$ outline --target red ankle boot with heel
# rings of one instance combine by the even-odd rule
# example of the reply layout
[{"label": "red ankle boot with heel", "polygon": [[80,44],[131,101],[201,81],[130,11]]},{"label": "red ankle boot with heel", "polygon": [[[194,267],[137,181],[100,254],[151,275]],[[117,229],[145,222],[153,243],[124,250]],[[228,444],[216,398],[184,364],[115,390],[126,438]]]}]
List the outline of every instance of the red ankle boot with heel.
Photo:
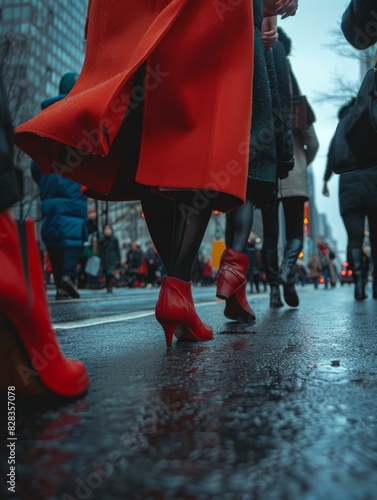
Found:
[{"label": "red ankle boot with heel", "polygon": [[0,216],[0,261],[2,265],[0,276],[0,370],[1,374],[0,392],[5,394],[9,386],[14,387],[17,395],[59,396],[69,398],[80,396],[88,389],[88,375],[85,367],[81,362],[64,358],[52,327],[45,291],[39,252],[35,237],[34,223],[30,220],[18,224],[7,211],[1,211]]},{"label": "red ankle boot with heel", "polygon": [[250,322],[255,321],[256,317],[254,312],[249,305],[246,296],[246,286],[247,282],[246,278],[249,261],[248,257],[244,253],[231,249],[226,249],[221,256],[219,269],[216,277],[217,289],[216,297],[225,300],[226,304],[224,312],[226,318],[240,322]]}]

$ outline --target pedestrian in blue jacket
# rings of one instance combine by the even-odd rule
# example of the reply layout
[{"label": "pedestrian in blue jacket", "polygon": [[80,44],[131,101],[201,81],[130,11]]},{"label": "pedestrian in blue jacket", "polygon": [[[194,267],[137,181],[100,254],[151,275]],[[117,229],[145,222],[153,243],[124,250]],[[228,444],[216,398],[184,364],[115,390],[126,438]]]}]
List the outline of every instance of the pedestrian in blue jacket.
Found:
[{"label": "pedestrian in blue jacket", "polygon": [[[44,175],[33,161],[31,166],[33,178],[39,186],[42,205],[42,231],[41,236],[50,257],[56,288],[56,299],[71,297],[76,298],[80,297],[76,284],[76,270],[79,260],[83,242],[87,240],[87,200],[81,193],[81,187],[78,183],[57,174]],[[73,87],[78,77],[77,73],[66,73],[60,81],[59,95],[42,101],[41,106],[44,109],[64,98]]]}]

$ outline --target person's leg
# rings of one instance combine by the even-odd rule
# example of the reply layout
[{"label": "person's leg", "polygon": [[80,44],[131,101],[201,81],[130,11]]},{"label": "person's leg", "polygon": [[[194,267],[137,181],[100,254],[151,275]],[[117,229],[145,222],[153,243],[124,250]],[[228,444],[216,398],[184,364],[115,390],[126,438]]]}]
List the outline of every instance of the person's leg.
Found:
[{"label": "person's leg", "polygon": [[299,300],[295,286],[295,279],[293,271],[298,257],[303,247],[303,218],[305,197],[290,197],[282,199],[285,219],[286,233],[286,245],[284,251],[283,261],[280,268],[278,280],[283,284],[284,292],[284,298],[287,304],[296,308],[299,304]]},{"label": "person's leg", "polygon": [[172,247],[170,276],[189,282],[192,278],[192,268],[200,247],[214,207],[217,194],[212,192],[186,191],[176,193],[174,216]]},{"label": "person's leg", "polygon": [[55,296],[56,300],[60,300],[69,299],[70,295],[62,286],[62,282],[64,265],[64,247],[54,247],[48,249],[48,252],[54,278],[54,282],[56,289],[56,294]]},{"label": "person's leg", "polygon": [[265,208],[261,210],[263,223],[263,240],[262,255],[263,263],[267,280],[270,286],[270,308],[279,308],[284,306],[283,302],[281,300],[278,279],[278,253],[277,249],[279,232],[278,209],[279,205],[277,201],[274,207]]},{"label": "person's leg", "polygon": [[291,197],[287,198],[283,198],[282,201],[285,221],[286,241],[283,260],[280,270],[280,276],[283,282],[287,280],[290,276],[296,263],[298,256],[302,250],[303,242],[303,218],[305,198],[303,197]]},{"label": "person's leg", "polygon": [[365,222],[366,212],[362,209],[354,209],[342,214],[343,222],[345,226],[348,237],[347,252],[347,257],[353,272],[353,278],[355,286],[355,300],[362,300],[366,298],[365,291],[365,284],[363,279],[362,258],[362,247],[364,239]]},{"label": "person's leg", "polygon": [[369,226],[369,236],[371,247],[372,270],[373,284],[373,299],[377,299],[377,207],[367,209],[367,214]]},{"label": "person's leg", "polygon": [[52,272],[54,277],[54,281],[58,294],[58,290],[61,289],[61,284],[63,273],[63,247],[54,247],[52,248],[48,248],[48,252],[52,269]]},{"label": "person's leg", "polygon": [[230,212],[227,216],[226,221],[226,248],[221,257],[219,269],[216,277],[217,289],[216,293],[217,297],[226,301],[224,314],[227,318],[241,322],[255,321],[255,313],[250,307],[247,300],[246,295],[247,274],[249,263],[249,259],[245,253],[247,243],[253,222],[254,210],[254,205],[252,200],[250,187],[248,185],[246,201],[243,206]]},{"label": "person's leg", "polygon": [[327,266],[323,266],[323,270],[322,268],[324,280],[324,286],[326,290],[328,288],[329,280],[329,267]]},{"label": "person's leg", "polygon": [[191,282],[192,268],[215,204],[216,193],[208,193],[196,191],[184,191],[171,193],[174,199],[163,198],[144,187],[140,190],[143,209],[150,234],[168,275],[163,281],[158,301],[156,305],[156,317],[164,329],[167,345],[171,345],[173,335],[183,340],[196,341],[213,339],[213,334],[211,328],[200,320],[195,310],[191,290]]},{"label": "person's leg", "polygon": [[63,275],[69,276],[75,282],[77,275],[77,266],[80,258],[81,250],[81,246],[77,246],[73,247],[65,247],[63,251]]},{"label": "person's leg", "polygon": [[140,197],[143,211],[150,235],[155,245],[164,267],[168,275],[170,276],[172,252],[172,243],[174,227],[175,213],[175,201],[171,198],[163,196],[151,190],[150,186],[140,186]]},{"label": "person's leg", "polygon": [[250,190],[248,188],[246,203],[241,207],[233,210],[226,215],[226,228],[225,233],[226,243],[226,247],[244,253],[245,251],[253,223],[254,217],[254,211],[253,202],[250,194]]},{"label": "person's leg", "polygon": [[77,267],[81,251],[81,247],[76,246],[74,247],[65,247],[61,249],[62,261],[62,272],[61,287],[73,298],[79,298],[80,296],[76,285]]}]

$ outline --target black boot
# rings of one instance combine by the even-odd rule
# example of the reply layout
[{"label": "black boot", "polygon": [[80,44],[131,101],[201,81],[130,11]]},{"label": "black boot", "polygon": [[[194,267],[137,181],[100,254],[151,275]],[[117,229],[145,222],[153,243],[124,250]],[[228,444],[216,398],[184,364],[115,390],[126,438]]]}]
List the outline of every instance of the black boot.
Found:
[{"label": "black boot", "polygon": [[270,285],[270,300],[269,307],[272,308],[279,308],[284,306],[284,305],[281,299],[279,285],[275,284],[277,285]]},{"label": "black boot", "polygon": [[299,299],[295,286],[295,280],[294,275],[292,275],[288,277],[287,281],[283,286],[283,293],[285,302],[291,307],[297,307],[299,304]]},{"label": "black boot", "polygon": [[278,272],[278,258],[276,250],[263,250],[262,253],[264,266],[267,280],[270,285],[270,299],[269,308],[279,308],[284,306],[280,296],[280,292],[279,287],[277,280]]},{"label": "black boot", "polygon": [[377,277],[374,277],[373,280],[373,299],[377,299]]},{"label": "black boot", "polygon": [[302,241],[296,238],[287,241],[284,251],[283,261],[279,270],[278,277],[278,282],[283,285],[288,283],[288,281],[292,282],[291,277],[292,272],[298,257],[302,249]]},{"label": "black boot", "polygon": [[348,256],[351,266],[353,273],[353,278],[355,287],[354,290],[354,297],[356,301],[361,301],[367,298],[367,296],[365,293],[365,284],[362,265],[362,253],[361,249],[350,249],[348,252]]},{"label": "black boot", "polygon": [[293,270],[298,257],[302,249],[302,241],[296,238],[287,241],[284,252],[284,257],[278,275],[278,283],[283,284],[283,293],[285,302],[291,307],[297,307],[299,304],[299,298],[296,291],[295,284],[295,279]]}]

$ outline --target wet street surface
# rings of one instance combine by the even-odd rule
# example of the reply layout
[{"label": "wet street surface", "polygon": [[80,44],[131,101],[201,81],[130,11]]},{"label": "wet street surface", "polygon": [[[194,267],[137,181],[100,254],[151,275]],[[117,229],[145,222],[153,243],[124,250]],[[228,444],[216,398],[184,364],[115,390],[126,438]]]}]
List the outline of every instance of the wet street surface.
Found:
[{"label": "wet street surface", "polygon": [[[103,291],[83,291],[81,300],[56,302],[49,291],[52,316],[64,354],[85,362],[90,376],[90,388],[85,397],[67,404],[42,407],[35,403],[24,406],[17,400],[16,437],[16,493],[7,492],[6,477],[10,466],[2,459],[2,498],[25,499],[126,499],[271,500],[290,499],[373,500],[377,498],[377,301],[370,298],[360,303],[353,301],[353,289],[348,286],[327,291],[307,286],[299,289],[301,303],[298,309],[269,310],[267,293],[248,297],[257,315],[256,323],[239,325],[223,318],[223,302],[214,299],[215,288],[196,288],[194,292],[198,313],[215,331],[214,341],[199,343],[174,342],[167,350],[162,329],[153,316],[158,290],[117,289],[111,297]],[[7,447],[2,438],[2,454]]]}]

